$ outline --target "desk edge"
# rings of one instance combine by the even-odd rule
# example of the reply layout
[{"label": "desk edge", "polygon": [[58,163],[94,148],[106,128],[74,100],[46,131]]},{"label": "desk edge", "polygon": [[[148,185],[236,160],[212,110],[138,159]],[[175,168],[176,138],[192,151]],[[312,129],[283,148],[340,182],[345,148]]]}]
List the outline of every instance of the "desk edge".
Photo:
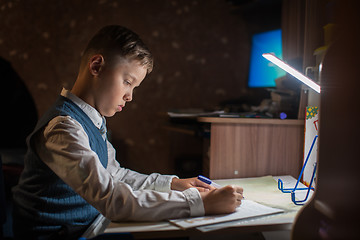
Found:
[{"label": "desk edge", "polygon": [[306,120],[296,119],[283,119],[285,120],[277,119],[257,118],[231,118],[211,117],[199,117],[198,116],[197,121],[207,123],[213,123],[234,124],[258,124],[265,125],[263,124],[274,125],[304,125],[305,121]]}]

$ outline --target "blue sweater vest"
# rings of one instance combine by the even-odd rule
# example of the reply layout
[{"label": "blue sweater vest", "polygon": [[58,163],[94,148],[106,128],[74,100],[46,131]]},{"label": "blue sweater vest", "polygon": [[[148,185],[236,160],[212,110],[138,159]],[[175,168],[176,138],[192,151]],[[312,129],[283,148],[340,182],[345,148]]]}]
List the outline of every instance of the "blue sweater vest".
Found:
[{"label": "blue sweater vest", "polygon": [[39,158],[34,149],[33,140],[33,136],[52,119],[57,116],[70,116],[78,121],[82,126],[88,136],[91,149],[96,152],[104,168],[106,168],[108,160],[107,149],[106,143],[103,139],[99,131],[88,116],[74,103],[70,100],[64,97],[60,96],[54,105],[45,114],[39,121],[35,129],[29,136],[27,140],[28,144],[28,151],[25,157],[25,167],[20,179],[19,185],[14,188],[14,200],[17,207],[17,217],[21,217],[20,221],[14,221],[14,223],[21,222],[21,226],[15,227],[31,231],[51,231],[60,229],[62,226],[77,225],[89,225],[99,213],[99,212],[74,191],[66,184]]}]

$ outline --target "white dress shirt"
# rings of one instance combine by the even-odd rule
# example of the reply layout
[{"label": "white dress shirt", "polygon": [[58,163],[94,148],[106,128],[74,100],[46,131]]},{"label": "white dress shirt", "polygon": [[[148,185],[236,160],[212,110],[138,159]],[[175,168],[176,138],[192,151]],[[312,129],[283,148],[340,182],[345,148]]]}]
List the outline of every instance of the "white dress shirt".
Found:
[{"label": "white dress shirt", "polygon": [[[68,116],[58,116],[50,121],[46,127],[36,137],[36,150],[41,160],[66,183],[103,215],[113,221],[129,220],[138,221],[153,221],[191,216],[199,216],[204,215],[203,202],[197,189],[190,188],[182,192],[170,190],[172,178],[177,176],[162,175],[157,173],[146,175],[128,169],[122,168],[115,158],[115,149],[107,139],[108,157],[108,164],[106,170],[102,165],[97,154],[90,148],[88,136],[78,121]],[[61,95],[70,99],[82,109],[89,117],[96,127],[100,128],[103,120],[98,111],[67,90],[63,89]]]}]

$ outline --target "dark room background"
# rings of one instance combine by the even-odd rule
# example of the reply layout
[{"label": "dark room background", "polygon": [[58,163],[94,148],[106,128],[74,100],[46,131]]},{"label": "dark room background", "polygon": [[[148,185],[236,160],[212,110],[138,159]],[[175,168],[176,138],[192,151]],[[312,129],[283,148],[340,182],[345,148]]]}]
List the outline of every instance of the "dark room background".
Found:
[{"label": "dark room background", "polygon": [[[166,113],[169,109],[186,109],[190,108],[215,109],[221,102],[253,95],[246,85],[247,78],[251,33],[272,26],[274,21],[280,24],[281,8],[280,1],[244,1],[210,0],[82,0],[75,1],[69,0],[55,1],[43,0],[17,1],[0,1],[0,57],[8,61],[21,79],[32,97],[36,107],[37,115],[41,116],[57,97],[63,87],[70,89],[76,78],[82,51],[90,37],[100,28],[109,24],[123,25],[138,33],[153,53],[155,60],[154,70],[136,91],[132,102],[126,106],[124,110],[108,120],[111,141],[118,152],[118,159],[122,165],[143,173],[158,172],[166,174],[176,171],[174,151],[180,154],[183,148],[190,152],[198,152],[200,145],[190,137],[167,130],[169,119]],[[3,111],[8,121],[16,122],[16,128],[22,128],[28,116],[23,104],[17,102],[13,107],[17,114],[9,114]],[[1,91],[10,96],[16,92],[16,87],[6,88],[8,79],[1,75]],[[275,2],[276,7],[274,11],[270,11],[269,2]],[[2,102],[2,106],[15,103],[14,101]],[[273,21],[269,14],[276,16]],[[257,2],[262,6],[253,4]]]}]

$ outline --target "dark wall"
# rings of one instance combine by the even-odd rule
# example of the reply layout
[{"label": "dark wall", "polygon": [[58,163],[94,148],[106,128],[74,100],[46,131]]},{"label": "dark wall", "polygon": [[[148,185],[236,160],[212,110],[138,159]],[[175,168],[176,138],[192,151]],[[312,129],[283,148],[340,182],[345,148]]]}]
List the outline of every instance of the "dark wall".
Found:
[{"label": "dark wall", "polygon": [[[95,1],[87,0],[74,1],[70,0],[54,1],[42,0],[30,1],[2,1],[0,8],[0,56],[9,61],[22,79],[33,97],[39,116],[52,104],[63,87],[70,89],[76,78],[81,53],[88,40],[100,27],[110,24],[118,24],[123,25],[137,32],[152,51],[155,58],[155,68],[136,91],[133,102],[127,105],[123,112],[108,120],[112,142],[122,159],[117,159],[124,165],[136,170],[147,173],[152,172],[170,173],[174,171],[174,162],[170,157],[171,134],[163,128],[168,122],[165,112],[172,108],[211,108],[217,106],[221,101],[236,98],[246,93],[246,84],[249,50],[249,38],[247,26],[241,16],[233,13],[234,5],[224,0],[184,0],[180,1],[156,0],[123,0],[115,1],[99,0]],[[2,89],[2,91],[14,91],[14,89]],[[21,111],[21,106],[13,106]]]}]

